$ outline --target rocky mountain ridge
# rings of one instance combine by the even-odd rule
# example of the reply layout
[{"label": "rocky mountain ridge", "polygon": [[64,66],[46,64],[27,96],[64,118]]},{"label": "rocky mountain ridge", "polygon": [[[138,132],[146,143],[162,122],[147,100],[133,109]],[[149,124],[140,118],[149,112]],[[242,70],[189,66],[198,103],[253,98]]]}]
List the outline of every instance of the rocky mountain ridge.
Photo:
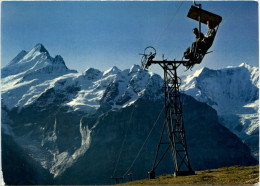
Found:
[{"label": "rocky mountain ridge", "polygon": [[[2,134],[2,141],[4,145],[2,151],[2,156],[7,158],[2,162],[4,178],[7,184],[110,184],[110,178],[114,171],[121,146],[123,150],[115,174],[122,175],[131,164],[138,151],[163,107],[164,97],[162,89],[163,81],[159,75],[144,71],[137,65],[125,70],[119,70],[116,66],[104,72],[90,68],[81,73],[68,69],[61,57],[52,58],[42,45],[38,44],[29,52],[22,52],[2,70]],[[248,147],[226,128],[219,124],[216,111],[206,104],[197,101],[186,95],[182,95],[183,103],[185,126],[192,167],[197,170],[237,164],[242,165],[249,165],[258,163],[255,159],[251,157]],[[151,167],[162,125],[157,124],[139,157],[132,168],[136,179],[144,178]],[[170,172],[174,170],[171,157],[167,156],[165,161],[159,169],[158,174]],[[25,165],[12,174],[8,170],[13,167],[19,167],[22,160]],[[29,171],[36,172],[31,176],[24,176]],[[21,154],[14,153],[17,148],[22,149]],[[164,116],[160,116],[158,123],[163,123]],[[121,145],[125,138],[125,147]],[[44,177],[39,176],[44,173]]]},{"label": "rocky mountain ridge", "polygon": [[192,96],[197,100],[206,103],[216,109],[218,113],[221,124],[222,124],[244,141],[252,150],[252,154],[258,159],[259,143],[259,75],[259,68],[250,66],[245,63],[243,63],[237,67],[229,67],[222,69],[215,70],[206,68],[201,69],[197,71],[192,75],[186,77],[181,88],[185,93]]}]

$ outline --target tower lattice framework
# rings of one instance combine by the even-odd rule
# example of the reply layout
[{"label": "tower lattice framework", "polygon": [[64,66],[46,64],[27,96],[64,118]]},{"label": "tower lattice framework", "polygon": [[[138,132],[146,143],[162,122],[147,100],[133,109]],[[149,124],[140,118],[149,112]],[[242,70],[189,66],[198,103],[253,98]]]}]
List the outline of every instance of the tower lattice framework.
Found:
[{"label": "tower lattice framework", "polygon": [[[177,176],[195,174],[191,167],[188,155],[184,124],[183,119],[182,105],[180,91],[181,79],[177,75],[177,69],[180,65],[184,63],[183,61],[154,61],[152,60],[148,62],[148,65],[155,64],[159,64],[163,68],[164,72],[164,83],[165,105],[165,117],[163,126],[159,142],[157,146],[157,150],[152,169],[149,173],[149,178],[154,180],[155,176],[155,170],[170,149],[172,157],[174,163],[175,171],[174,175]],[[163,142],[163,138],[166,132],[168,136],[168,142]],[[162,145],[168,145],[163,151]]]}]

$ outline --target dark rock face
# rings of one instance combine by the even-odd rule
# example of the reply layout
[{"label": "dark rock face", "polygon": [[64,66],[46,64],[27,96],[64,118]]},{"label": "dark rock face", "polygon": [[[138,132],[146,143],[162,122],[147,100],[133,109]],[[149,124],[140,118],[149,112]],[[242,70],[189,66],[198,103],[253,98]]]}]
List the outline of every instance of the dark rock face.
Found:
[{"label": "dark rock face", "polygon": [[[77,177],[81,178],[84,184],[111,184],[110,176],[115,172],[115,177],[120,177],[125,174],[128,169],[131,165],[148,134],[163,106],[161,101],[153,103],[143,100],[139,100],[136,105],[116,112],[110,111],[98,120],[98,124],[93,133],[91,147],[86,153],[75,165],[70,168],[61,176],[57,180],[59,184],[80,184],[82,183]],[[257,164],[256,160],[250,156],[250,150],[233,134],[227,129],[218,123],[216,111],[211,108],[207,105],[196,101],[192,98],[188,96],[184,96],[184,119],[190,160],[193,170],[199,170],[234,165],[252,165]],[[135,179],[147,178],[147,172],[151,169],[160,135],[161,130],[164,119],[162,114],[156,126],[151,135],[130,171]],[[165,173],[174,173],[173,161],[169,152],[168,154],[159,166],[155,174],[159,175]],[[124,145],[116,172],[114,169],[121,150],[121,146],[124,141]],[[67,180],[67,177],[73,178]]]},{"label": "dark rock face", "polygon": [[[2,127],[2,163],[4,180],[7,185],[25,184],[42,185],[59,184],[63,185],[114,184],[111,180],[111,176],[127,178],[129,172],[133,174],[133,179],[147,178],[147,172],[151,170],[162,128],[164,121],[164,96],[161,89],[163,81],[158,75],[151,75],[145,71],[141,71],[139,66],[135,65],[129,70],[121,71],[115,67],[104,73],[96,69],[90,68],[80,75],[67,68],[61,56],[51,58],[46,49],[40,43],[29,52],[22,51],[8,66],[2,69],[5,89],[2,93],[2,115],[1,119]],[[234,165],[253,165],[258,163],[250,154],[248,147],[236,136],[218,122],[217,112],[205,103],[198,102],[190,96],[182,95],[183,109],[183,115],[190,161],[193,170],[199,170]],[[156,175],[175,172],[174,166],[170,152],[169,152],[156,170]],[[20,73],[18,79],[10,79],[9,75]],[[37,64],[35,69],[30,69],[33,64]],[[166,135],[164,140],[169,141]],[[255,138],[250,142],[255,143]],[[238,125],[237,130],[241,130]]]},{"label": "dark rock face", "polygon": [[53,182],[53,177],[50,173],[50,172],[46,170],[41,166],[39,162],[37,162],[30,157],[25,150],[18,145],[17,144],[12,138],[12,137],[2,132],[2,138],[1,142],[2,152],[2,169],[3,173],[4,181],[6,185],[23,185],[52,184]]},{"label": "dark rock face", "polygon": [[196,71],[192,76],[183,77],[182,89],[185,90],[185,93],[192,96],[197,100],[201,102],[204,102],[213,107],[218,113],[220,123],[226,127],[233,133],[237,135],[251,150],[251,154],[255,159],[259,160],[259,111],[259,67],[254,67],[243,63],[236,67],[232,67],[215,70],[206,68]]},{"label": "dark rock face", "polygon": [[[184,113],[184,119],[188,144],[190,157],[192,166],[196,170],[215,168],[226,166],[235,165],[241,165],[254,164],[258,162],[255,159],[251,157],[249,148],[235,135],[229,131],[229,130],[218,123],[218,119],[217,112],[206,104],[198,102],[194,100],[189,96],[185,96],[184,107],[183,111]],[[247,152],[245,154],[242,152]]]},{"label": "dark rock face", "polygon": [[[12,173],[4,170],[4,175],[6,180],[12,180],[15,175],[23,175],[26,171],[35,170],[33,174],[29,173],[23,179],[22,184],[71,184],[75,185],[80,184],[112,184],[110,176],[121,176],[125,174],[128,169],[133,175],[133,179],[147,178],[147,172],[151,169],[160,135],[164,119],[164,114],[161,115],[150,137],[147,141],[132,167],[131,166],[160,112],[163,107],[163,100],[152,101],[140,99],[134,105],[118,110],[102,110],[102,114],[98,111],[95,115],[88,116],[77,113],[66,112],[66,108],[57,109],[54,117],[49,117],[54,115],[50,106],[50,111],[41,112],[35,108],[28,108],[18,114],[14,111],[9,113],[10,118],[17,123],[27,123],[26,118],[30,118],[30,121],[39,124],[26,127],[17,128],[14,132],[20,136],[24,136],[30,132],[29,140],[39,141],[51,134],[54,130],[54,118],[56,118],[56,133],[57,139],[54,141],[45,142],[41,149],[48,156],[46,152],[58,150],[60,152],[66,152],[70,155],[74,153],[75,149],[80,147],[80,143],[79,122],[82,121],[82,125],[92,130],[91,135],[91,143],[89,149],[61,174],[51,179],[50,173],[39,164],[39,160],[30,161],[30,157],[25,149],[20,154],[13,152],[19,148],[8,145],[11,137],[2,138],[3,148],[3,167],[17,167],[17,169],[12,169]],[[206,104],[198,102],[191,97],[183,95],[183,114],[190,160],[193,170],[199,170],[234,165],[252,165],[257,164],[256,160],[250,156],[250,151],[239,139],[227,129],[218,123],[217,112]],[[172,158],[169,152],[156,171],[156,175],[167,173],[174,173],[174,168]],[[7,157],[11,154],[18,161],[11,161]],[[45,177],[39,176],[45,172]],[[19,169],[21,162],[24,166]],[[44,126],[43,132],[39,129]],[[48,122],[39,122],[48,120]],[[38,165],[32,165],[33,162]],[[17,182],[8,182],[12,184]]]}]

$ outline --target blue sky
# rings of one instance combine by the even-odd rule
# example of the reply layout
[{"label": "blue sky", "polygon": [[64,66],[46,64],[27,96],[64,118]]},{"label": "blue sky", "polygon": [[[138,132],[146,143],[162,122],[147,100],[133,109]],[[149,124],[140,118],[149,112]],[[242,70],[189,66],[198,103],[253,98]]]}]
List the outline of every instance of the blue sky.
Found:
[{"label": "blue sky", "polygon": [[[28,51],[38,43],[42,43],[53,57],[59,54],[64,58],[66,64],[69,68],[81,71],[89,67],[93,67],[103,71],[111,67],[116,66],[122,70],[130,67],[134,64],[140,64],[141,55],[137,55],[143,52],[144,48],[151,45],[157,49],[157,54],[156,59],[160,60],[163,53],[168,60],[177,59],[181,59],[184,51],[194,40],[192,29],[199,26],[197,22],[186,17],[188,11],[193,2],[191,1],[130,1],[126,2],[104,1],[67,2],[63,1],[56,2],[52,1],[41,2],[27,1],[18,1],[16,2],[2,2],[1,11],[1,58],[2,66],[4,66],[22,50]],[[222,16],[223,20],[221,24],[213,45],[210,50],[215,51],[206,56],[201,64],[196,66],[194,70],[201,68],[204,66],[215,69],[230,66],[236,66],[244,62],[257,67],[259,63],[258,32],[258,2],[254,1],[197,1],[197,3],[202,3],[202,8]],[[162,74],[160,67],[152,67],[150,70]],[[206,25],[202,25],[202,31],[205,33],[207,29]],[[179,6],[180,8],[176,15],[175,14]]]}]

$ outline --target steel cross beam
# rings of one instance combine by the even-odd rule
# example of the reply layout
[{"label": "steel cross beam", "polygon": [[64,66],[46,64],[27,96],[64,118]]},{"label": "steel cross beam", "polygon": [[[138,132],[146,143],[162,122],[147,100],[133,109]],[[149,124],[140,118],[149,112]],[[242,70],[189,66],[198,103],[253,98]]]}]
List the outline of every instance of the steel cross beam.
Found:
[{"label": "steel cross beam", "polygon": [[183,65],[187,63],[187,61],[174,61],[176,60],[172,61],[164,60],[160,61],[154,60],[148,60],[147,64],[146,65],[147,67],[151,65],[152,64],[159,64],[163,69],[166,65],[167,66],[171,69],[168,70],[173,70],[173,68],[175,65],[177,69],[181,64]]},{"label": "steel cross beam", "polygon": [[[191,167],[188,155],[186,140],[183,118],[182,111],[182,104],[180,95],[180,91],[181,79],[177,75],[177,69],[181,64],[185,64],[187,61],[165,61],[167,60],[159,61],[155,61],[151,60],[146,64],[149,66],[152,64],[159,64],[163,68],[164,72],[164,82],[165,104],[165,119],[157,149],[152,169],[149,173],[149,178],[154,180],[155,176],[155,170],[158,166],[170,148],[175,168],[175,176],[185,175],[189,175],[194,174]],[[169,141],[168,146],[162,155],[159,157],[161,146],[162,145],[167,143],[162,142],[163,137],[166,131]]]}]

